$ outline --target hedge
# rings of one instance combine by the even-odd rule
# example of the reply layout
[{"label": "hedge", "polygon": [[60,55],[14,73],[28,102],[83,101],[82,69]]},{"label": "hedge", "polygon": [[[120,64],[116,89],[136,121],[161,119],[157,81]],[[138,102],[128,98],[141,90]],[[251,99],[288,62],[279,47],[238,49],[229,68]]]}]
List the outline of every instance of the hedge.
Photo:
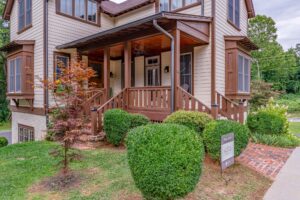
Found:
[{"label": "hedge", "polygon": [[204,154],[204,150],[202,142],[200,142],[197,133],[185,126],[173,124],[150,124],[152,125],[143,126],[136,128],[130,131],[126,139],[129,166],[134,180],[137,187],[142,193],[145,199],[159,199],[163,200],[168,199],[174,199],[179,197],[183,197],[190,192],[192,192],[199,180],[201,173]]}]

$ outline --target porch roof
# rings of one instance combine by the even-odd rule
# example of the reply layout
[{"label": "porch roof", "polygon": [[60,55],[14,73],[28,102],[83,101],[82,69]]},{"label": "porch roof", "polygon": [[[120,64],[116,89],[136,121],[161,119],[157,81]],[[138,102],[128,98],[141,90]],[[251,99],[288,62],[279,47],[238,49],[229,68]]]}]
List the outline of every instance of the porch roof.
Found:
[{"label": "porch roof", "polygon": [[[209,36],[209,32],[208,25],[211,21],[211,17],[206,17],[202,16],[185,14],[165,12],[160,12],[160,13],[129,23],[89,36],[85,37],[81,39],[70,42],[56,47],[58,49],[62,49],[77,48],[83,50],[98,48],[115,44],[128,40],[136,39],[137,38],[154,34],[160,32],[153,27],[153,20],[157,20],[160,26],[167,30],[170,30],[176,26],[176,22],[179,21],[189,23],[192,25],[185,24],[191,28],[191,36],[197,36],[201,37],[203,36],[206,40]],[[195,28],[195,24],[199,23],[199,27]],[[183,31],[182,24],[181,26]],[[188,32],[185,33],[189,34]]]},{"label": "porch roof", "polygon": [[260,48],[246,36],[224,36],[226,42],[227,41],[234,41],[236,42],[241,46],[250,51],[258,50]]}]

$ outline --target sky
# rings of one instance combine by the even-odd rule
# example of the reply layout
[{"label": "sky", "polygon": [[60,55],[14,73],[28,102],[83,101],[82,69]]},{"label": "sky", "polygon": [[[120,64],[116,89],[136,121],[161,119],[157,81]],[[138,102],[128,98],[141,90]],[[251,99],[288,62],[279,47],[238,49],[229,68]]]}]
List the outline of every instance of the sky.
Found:
[{"label": "sky", "polygon": [[266,1],[262,0],[253,0],[256,14],[265,15],[271,17],[275,20],[278,31],[278,41],[284,48],[286,50],[292,47],[295,47],[298,42],[300,44],[300,0],[270,0]]},{"label": "sky", "polygon": [[[298,42],[300,45],[300,0],[253,0],[256,14],[265,15],[271,17],[275,20],[278,31],[278,41],[284,48],[286,50],[292,47],[295,47]],[[119,3],[125,0],[111,0]]]}]

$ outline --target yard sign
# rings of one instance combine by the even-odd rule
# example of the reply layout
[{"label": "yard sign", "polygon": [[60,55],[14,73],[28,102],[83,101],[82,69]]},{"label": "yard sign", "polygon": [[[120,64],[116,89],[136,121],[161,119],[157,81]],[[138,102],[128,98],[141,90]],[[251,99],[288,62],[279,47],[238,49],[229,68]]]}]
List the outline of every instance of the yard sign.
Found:
[{"label": "yard sign", "polygon": [[234,164],[234,133],[228,133],[230,134],[223,135],[221,138],[221,167],[222,171]]}]

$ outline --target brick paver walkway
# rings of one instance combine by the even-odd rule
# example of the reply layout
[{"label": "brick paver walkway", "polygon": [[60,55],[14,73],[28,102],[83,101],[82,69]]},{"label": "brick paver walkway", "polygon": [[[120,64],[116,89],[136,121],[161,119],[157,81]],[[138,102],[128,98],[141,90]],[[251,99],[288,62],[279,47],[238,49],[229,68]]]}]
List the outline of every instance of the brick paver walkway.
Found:
[{"label": "brick paver walkway", "polygon": [[239,163],[248,167],[269,178],[273,180],[275,179],[277,175],[292,153],[294,149],[289,149],[273,147],[268,146],[259,144],[250,143],[246,149],[237,159]]}]

